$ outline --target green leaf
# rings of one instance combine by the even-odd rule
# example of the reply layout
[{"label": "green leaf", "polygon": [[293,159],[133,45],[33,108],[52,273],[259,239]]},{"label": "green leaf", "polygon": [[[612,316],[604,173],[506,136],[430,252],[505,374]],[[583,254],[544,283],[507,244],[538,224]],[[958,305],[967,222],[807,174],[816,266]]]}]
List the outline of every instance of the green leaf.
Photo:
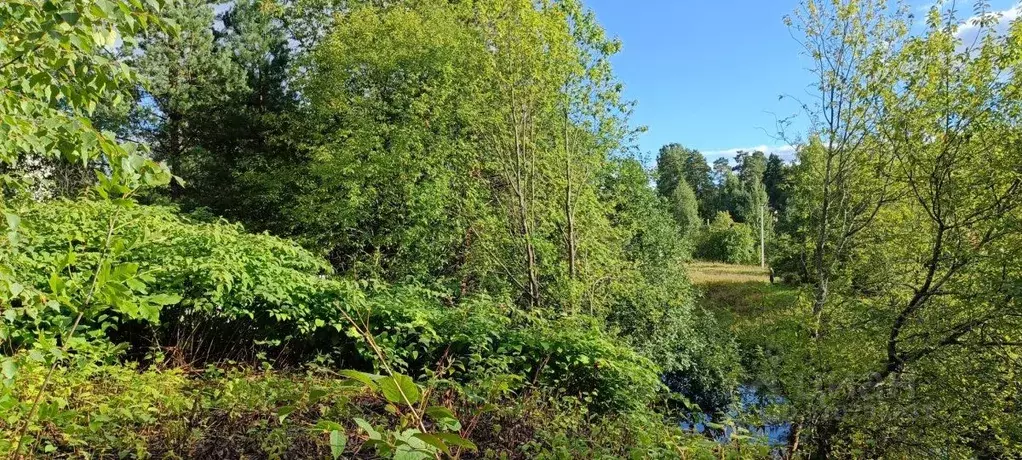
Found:
[{"label": "green leaf", "polygon": [[63,21],[73,26],[76,25],[80,18],[80,14],[74,11],[70,11],[68,12],[60,13],[60,16]]},{"label": "green leaf", "polygon": [[50,292],[55,295],[59,295],[62,294],[66,287],[66,283],[64,281],[56,271],[51,273],[49,281]]},{"label": "green leaf", "polygon": [[438,433],[436,436],[443,440],[446,444],[458,446],[466,449],[473,450],[477,450],[477,446],[473,443],[457,434],[451,433]]},{"label": "green leaf", "polygon": [[386,399],[393,403],[399,403],[414,404],[418,402],[420,398],[420,393],[418,387],[410,377],[400,374],[394,374],[394,377],[387,377],[379,380],[380,387]]},{"label": "green leaf", "polygon": [[379,387],[374,380],[374,376],[370,374],[352,370],[341,370],[340,374],[350,379],[360,382],[373,391],[377,391]]},{"label": "green leaf", "polygon": [[20,226],[21,220],[19,216],[12,213],[6,212],[4,213],[6,220],[7,224],[10,231],[17,231]]},{"label": "green leaf", "polygon": [[293,406],[283,406],[277,410],[277,414],[279,422],[283,423],[286,418],[297,409]]},{"label": "green leaf", "polygon": [[180,295],[172,294],[157,294],[148,297],[148,300],[152,303],[162,306],[175,305],[181,302],[182,299]]},{"label": "green leaf", "polygon": [[357,425],[369,435],[370,439],[374,440],[378,440],[382,439],[381,434],[370,424],[365,420],[361,418],[355,418],[354,421]]},{"label": "green leaf", "polygon": [[340,430],[332,430],[329,434],[331,454],[333,459],[338,459],[341,455],[346,447],[347,439],[346,435]]},{"label": "green leaf", "polygon": [[327,392],[321,389],[314,389],[309,392],[309,400],[311,404],[314,404],[321,400],[325,395],[326,397]]},{"label": "green leaf", "polygon": [[429,416],[436,420],[449,419],[457,420],[456,415],[449,409],[445,407],[441,406],[433,406],[426,409],[425,413]]},{"label": "green leaf", "polygon": [[2,373],[5,378],[9,379],[13,379],[17,372],[17,366],[13,359],[7,357],[0,365],[0,373]]},{"label": "green leaf", "polygon": [[343,430],[343,426],[336,422],[331,421],[327,420],[319,420],[313,428],[314,430],[321,431],[325,433],[336,430]]},{"label": "green leaf", "polygon": [[412,436],[438,449],[448,455],[452,455],[448,447],[444,441],[440,438],[438,436],[426,433],[416,433]]}]

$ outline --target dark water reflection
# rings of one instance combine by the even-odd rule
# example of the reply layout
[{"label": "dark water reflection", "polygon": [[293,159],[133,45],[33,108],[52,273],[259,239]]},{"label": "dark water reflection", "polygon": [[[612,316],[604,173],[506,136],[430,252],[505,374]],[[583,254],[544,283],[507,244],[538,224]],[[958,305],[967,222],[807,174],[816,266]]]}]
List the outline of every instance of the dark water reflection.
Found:
[{"label": "dark water reflection", "polygon": [[[703,414],[695,420],[681,423],[682,428],[688,431],[706,434],[721,443],[729,443],[739,429],[747,430],[746,435],[765,440],[771,447],[780,448],[786,446],[791,430],[791,423],[787,421],[773,421],[767,412],[767,407],[785,403],[784,398],[774,395],[764,395],[751,385],[743,385],[739,388],[740,408],[729,413],[724,417],[714,417],[710,414]],[[721,418],[734,420],[733,425],[728,425],[721,428],[711,428],[714,422],[722,422]],[[748,420],[759,420],[763,423],[753,423]]]}]

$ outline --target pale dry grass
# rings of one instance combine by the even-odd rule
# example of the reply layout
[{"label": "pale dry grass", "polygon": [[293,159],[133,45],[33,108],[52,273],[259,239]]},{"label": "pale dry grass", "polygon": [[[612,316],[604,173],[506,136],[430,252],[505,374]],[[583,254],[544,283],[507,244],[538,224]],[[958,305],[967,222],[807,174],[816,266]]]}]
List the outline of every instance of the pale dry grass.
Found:
[{"label": "pale dry grass", "polygon": [[688,264],[688,272],[691,282],[696,285],[715,283],[734,283],[757,282],[769,283],[769,270],[757,266],[733,265],[721,263],[705,262],[696,261]]}]

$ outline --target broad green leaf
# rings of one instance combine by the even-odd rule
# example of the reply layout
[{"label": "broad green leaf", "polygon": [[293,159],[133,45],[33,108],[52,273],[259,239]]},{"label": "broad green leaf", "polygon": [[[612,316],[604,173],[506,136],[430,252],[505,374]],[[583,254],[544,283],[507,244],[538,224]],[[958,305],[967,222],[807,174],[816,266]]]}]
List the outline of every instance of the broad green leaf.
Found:
[{"label": "broad green leaf", "polygon": [[452,419],[457,420],[456,415],[449,409],[445,407],[441,406],[432,406],[427,408],[425,412],[426,414],[434,419],[438,420],[443,419]]},{"label": "broad green leaf", "polygon": [[5,358],[0,365],[0,372],[5,378],[9,379],[13,379],[17,372],[17,365],[12,358]]},{"label": "broad green leaf", "polygon": [[331,421],[327,420],[319,420],[313,428],[314,430],[321,431],[325,433],[335,430],[343,430],[343,426],[336,422]]},{"label": "broad green leaf", "polygon": [[451,433],[438,433],[436,436],[443,440],[446,444],[451,445],[458,446],[466,449],[473,450],[477,450],[477,446],[473,443],[457,434]]},{"label": "broad green leaf", "polygon": [[321,400],[325,395],[326,397],[327,392],[321,389],[314,389],[309,392],[309,400],[311,404],[314,404]]},{"label": "broad green leaf", "polygon": [[365,420],[361,418],[354,418],[354,422],[364,431],[369,435],[370,439],[374,440],[378,440],[383,439],[381,435],[370,423]]},{"label": "broad green leaf", "polygon": [[372,391],[376,391],[380,388],[374,380],[377,377],[367,373],[351,370],[343,370],[338,373],[348,378],[362,383]]},{"label": "broad green leaf", "polygon": [[343,431],[336,429],[331,431],[329,437],[332,458],[336,460],[340,457],[346,447],[347,437]]},{"label": "broad green leaf", "polygon": [[452,455],[448,447],[440,437],[431,434],[425,433],[417,433],[413,435],[413,436],[434,447],[438,449],[448,455]]},{"label": "broad green leaf", "polygon": [[380,388],[386,399],[392,403],[409,404],[414,404],[418,402],[420,398],[420,393],[418,387],[410,377],[400,374],[394,374],[394,377],[386,377],[379,380]]},{"label": "broad green leaf", "polygon": [[65,12],[60,14],[61,19],[67,23],[73,26],[77,24],[80,18],[80,14],[74,11]]},{"label": "broad green leaf", "polygon": [[9,230],[13,232],[18,230],[20,226],[21,222],[21,218],[16,214],[8,212],[4,213],[7,224]]},{"label": "broad green leaf", "polygon": [[148,297],[148,300],[152,303],[162,306],[175,305],[181,302],[182,299],[180,295],[174,294],[157,294]]}]

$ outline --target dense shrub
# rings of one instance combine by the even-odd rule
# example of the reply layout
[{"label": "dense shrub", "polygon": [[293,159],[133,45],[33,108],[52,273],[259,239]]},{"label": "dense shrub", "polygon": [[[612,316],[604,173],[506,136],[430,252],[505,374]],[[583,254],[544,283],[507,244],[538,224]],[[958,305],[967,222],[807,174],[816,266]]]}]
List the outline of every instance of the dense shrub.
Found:
[{"label": "dense shrub", "polygon": [[[127,241],[137,242],[137,247],[118,253],[118,262],[135,264],[148,281],[148,295],[173,296],[174,302],[138,321],[123,304],[102,315],[84,318],[82,333],[100,340],[128,341],[137,356],[156,344],[177,354],[182,363],[197,364],[201,361],[228,358],[252,358],[265,352],[282,362],[300,363],[321,354],[338,366],[371,368],[376,357],[351,328],[341,311],[358,318],[364,317],[394,366],[408,374],[422,375],[446,358],[456,381],[467,382],[500,375],[511,375],[519,388],[526,383],[552,387],[571,395],[588,398],[598,409],[643,407],[659,392],[658,367],[609,333],[592,317],[525,315],[509,303],[483,297],[462,299],[456,302],[441,293],[418,287],[338,279],[321,259],[291,243],[266,235],[247,235],[239,225],[201,222],[176,214],[173,208],[138,206],[125,209],[88,201],[58,201],[35,205],[23,214],[37,224],[26,239],[20,268],[33,275],[37,288],[47,290],[53,259],[63,257],[69,245],[75,249],[74,262],[64,269],[70,272],[89,272],[108,229],[106,224],[111,213],[119,212],[117,234]],[[61,308],[21,316],[3,326],[16,331],[55,329],[67,321],[71,313]],[[21,335],[19,346],[31,346],[29,334]]]},{"label": "dense shrub", "polygon": [[[615,204],[611,220],[628,240],[627,248],[628,276],[621,275],[622,282],[613,284],[606,320],[635,350],[657,363],[671,387],[710,412],[721,410],[730,404],[737,387],[736,366],[738,359],[733,345],[727,338],[715,337],[716,325],[709,316],[694,307],[694,292],[684,267],[690,257],[691,243],[688,232],[682,237],[683,230],[672,216],[670,203],[666,203],[648,186],[651,177],[636,160],[619,160],[609,169],[604,180],[607,201]],[[689,188],[682,182],[675,192]],[[687,382],[683,386],[671,382]],[[694,204],[688,203],[691,212]]]},{"label": "dense shrub", "polygon": [[[238,225],[198,222],[178,214],[170,207],[137,206],[122,208],[101,202],[83,201],[56,201],[32,205],[21,214],[33,226],[26,233],[17,270],[40,289],[53,293],[61,288],[50,284],[53,272],[67,273],[65,285],[87,284],[104,251],[104,240],[111,229],[124,243],[111,251],[109,266],[133,267],[142,290],[125,294],[126,298],[115,305],[93,305],[95,309],[109,314],[98,315],[88,314],[83,318],[82,330],[108,330],[112,336],[139,343],[153,337],[149,328],[154,327],[158,344],[180,347],[182,352],[212,351],[211,358],[221,358],[228,347],[256,340],[279,343],[313,332],[326,318],[336,316],[325,299],[329,292],[334,295],[347,285],[326,279],[331,269],[322,259],[285,240],[263,235],[248,234]],[[9,327],[13,331],[61,327],[70,313],[65,307],[21,316]],[[163,310],[138,311],[141,296],[165,295],[168,301]],[[218,334],[202,334],[215,329]]]},{"label": "dense shrub", "polygon": [[[114,365],[77,365],[59,370],[51,376],[47,401],[37,413],[48,427],[34,426],[43,432],[35,448],[35,455],[54,456],[55,452],[100,458],[126,456],[145,457],[153,440],[149,438],[155,428],[164,433],[187,431],[184,414],[192,408],[193,400],[186,392],[189,386],[186,376],[179,370],[139,372],[134,366]],[[18,369],[19,385],[12,387],[12,391],[0,397],[0,445],[0,454],[6,455],[13,447],[14,435],[28,411],[29,405],[18,403],[32,400],[44,380],[48,365],[25,358]]]},{"label": "dense shrub", "polygon": [[752,229],[747,224],[735,222],[728,212],[719,212],[709,226],[704,229],[699,238],[696,251],[696,257],[706,260],[717,261],[734,264],[743,264],[754,263],[757,259],[756,247],[757,241]]}]

